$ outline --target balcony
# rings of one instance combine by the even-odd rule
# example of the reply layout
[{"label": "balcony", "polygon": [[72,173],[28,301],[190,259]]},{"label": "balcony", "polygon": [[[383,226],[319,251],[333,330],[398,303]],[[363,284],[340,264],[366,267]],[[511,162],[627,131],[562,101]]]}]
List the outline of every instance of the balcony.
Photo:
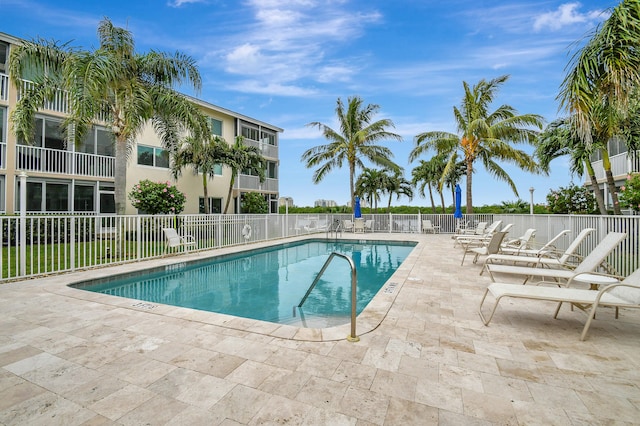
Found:
[{"label": "balcony", "polygon": [[114,178],[115,158],[107,156],[74,152],[54,149],[20,145],[16,145],[16,169],[19,170],[80,176],[89,176],[103,178]]},{"label": "balcony", "polygon": [[255,141],[250,139],[245,139],[244,141],[245,145],[257,147],[260,151],[262,156],[266,158],[270,158],[277,159],[278,157],[278,147],[264,142]]},{"label": "balcony", "polygon": [[[611,167],[612,173],[615,180],[625,180],[628,174],[634,172],[640,172],[640,150],[631,156],[628,156],[626,152],[621,154],[615,155],[610,157]],[[606,178],[602,160],[593,161],[592,164],[594,170],[598,181],[604,181]],[[589,177],[585,175],[585,182],[590,183]]]},{"label": "balcony", "polygon": [[260,179],[256,176],[244,175],[240,175],[235,184],[234,188],[245,191],[259,191],[278,192],[278,179],[267,178],[264,182],[260,183]]}]

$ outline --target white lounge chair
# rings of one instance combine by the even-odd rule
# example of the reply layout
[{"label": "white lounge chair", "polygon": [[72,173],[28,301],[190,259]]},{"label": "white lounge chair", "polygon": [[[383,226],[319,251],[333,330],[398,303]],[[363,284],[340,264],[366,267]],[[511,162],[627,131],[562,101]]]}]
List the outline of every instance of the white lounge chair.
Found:
[{"label": "white lounge chair", "polygon": [[454,247],[459,244],[463,245],[468,242],[473,241],[488,241],[495,232],[497,232],[502,223],[501,219],[493,222],[490,226],[486,227],[482,233],[478,233],[470,235],[465,234],[453,236],[454,240]]},{"label": "white lounge chair", "polygon": [[369,219],[371,220],[366,220],[364,223],[364,228],[365,232],[372,231],[373,231],[374,221],[374,220]]},{"label": "white lounge chair", "polygon": [[[505,247],[501,250],[501,254],[506,255],[531,256],[536,256],[536,257],[549,253],[557,252],[555,244],[558,240],[567,234],[571,232],[570,230],[563,230],[539,248],[534,248],[534,242],[530,241],[527,247],[521,247],[513,248]],[[592,227],[587,229],[593,229]]]},{"label": "white lounge chair", "polygon": [[353,232],[355,228],[355,225],[353,221],[351,220],[344,220],[343,223],[343,230]]},{"label": "white lounge chair", "polygon": [[423,220],[421,224],[422,232],[427,233],[439,233],[440,231],[440,226],[434,226],[431,220]]},{"label": "white lounge chair", "polygon": [[[589,328],[599,306],[608,306],[616,308],[616,319],[618,312],[618,308],[640,308],[640,269],[637,270],[620,282],[604,286],[598,291],[587,289],[560,287],[536,286],[524,286],[519,284],[505,283],[493,283],[488,286],[481,300],[479,307],[479,314],[484,324],[488,325],[492,318],[502,297],[521,298],[559,302],[554,315],[556,319],[562,303],[569,303],[584,307],[591,305],[588,316],[579,340],[584,340],[588,332]],[[486,298],[490,292],[495,299],[495,303],[488,317],[483,316],[482,307]]]},{"label": "white lounge chair", "polygon": [[501,231],[493,234],[488,244],[480,246],[475,245],[474,247],[473,242],[469,243],[465,246],[464,251],[463,257],[461,263],[461,267],[463,264],[467,253],[474,253],[474,257],[473,261],[474,265],[480,255],[487,255],[495,253],[498,253],[502,242],[507,233]]},{"label": "white lounge chair", "polygon": [[627,234],[618,232],[609,232],[602,240],[574,269],[559,269],[540,267],[517,266],[502,264],[489,264],[485,263],[484,269],[488,271],[493,281],[495,281],[493,273],[497,272],[515,275],[525,276],[524,284],[532,277],[550,278],[556,281],[561,280],[570,280],[576,275],[584,273],[596,271],[621,241],[626,238]]},{"label": "white lounge chair", "polygon": [[[527,249],[530,245],[536,234],[536,229],[532,228],[528,228],[522,236],[507,241],[503,243],[501,247],[500,252],[509,251],[515,250],[515,251]],[[504,232],[504,229],[501,231]]]},{"label": "white lounge chair", "polygon": [[[576,251],[589,234],[595,232],[595,228],[584,228],[563,253],[558,256],[554,251],[546,250],[547,245],[543,246],[540,250],[538,255],[534,257],[520,254],[515,255],[509,254],[504,252],[488,256],[480,274],[489,269],[493,272],[508,272],[509,269],[502,268],[514,265],[543,267],[568,268],[571,261],[577,259]],[[563,231],[555,238],[557,238],[568,231]]]},{"label": "white lounge chair", "polygon": [[165,252],[170,248],[175,248],[182,247],[187,251],[188,247],[198,245],[194,237],[190,235],[186,235],[180,236],[174,228],[163,228],[163,232],[166,238]]}]

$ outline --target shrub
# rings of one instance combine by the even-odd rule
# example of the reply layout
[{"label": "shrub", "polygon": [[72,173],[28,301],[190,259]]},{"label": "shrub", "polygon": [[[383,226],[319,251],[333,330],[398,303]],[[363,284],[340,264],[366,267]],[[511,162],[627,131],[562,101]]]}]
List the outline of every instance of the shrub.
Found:
[{"label": "shrub", "polygon": [[242,197],[241,205],[241,209],[242,213],[257,214],[264,214],[268,213],[268,204],[263,195],[259,193],[245,193]]},{"label": "shrub", "polygon": [[131,201],[133,206],[145,213],[150,214],[178,214],[183,211],[186,200],[185,195],[169,182],[153,182],[149,180],[143,180],[134,186],[128,196]]},{"label": "shrub", "polygon": [[591,214],[596,213],[596,204],[594,195],[585,187],[580,187],[572,184],[568,187],[561,187],[557,190],[552,190],[546,197],[550,212],[556,214]]},{"label": "shrub", "polygon": [[619,196],[619,200],[622,207],[627,207],[635,211],[640,211],[640,173],[636,173],[628,176],[625,183],[620,189]]}]

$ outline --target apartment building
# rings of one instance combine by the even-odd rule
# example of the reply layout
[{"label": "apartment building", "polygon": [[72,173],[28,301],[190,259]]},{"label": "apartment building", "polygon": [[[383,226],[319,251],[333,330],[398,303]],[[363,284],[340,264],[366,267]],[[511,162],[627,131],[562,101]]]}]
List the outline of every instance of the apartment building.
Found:
[{"label": "apartment building", "polygon": [[[607,150],[610,160],[612,173],[617,189],[622,186],[630,173],[636,173],[640,172],[640,151],[637,151],[629,153],[625,141],[619,138],[612,138],[607,145]],[[612,209],[612,201],[610,192],[606,183],[606,177],[601,153],[598,151],[591,156],[591,162],[597,178],[598,184],[604,193],[605,204]],[[589,176],[585,176],[585,186],[591,188],[591,182]]]},{"label": "apartment building", "polygon": [[[13,214],[19,210],[19,175],[26,174],[27,196],[27,212],[32,213],[85,213],[106,214],[115,212],[114,191],[115,152],[111,133],[105,122],[97,121],[81,145],[77,146],[66,141],[60,125],[68,110],[65,94],[61,92],[52,102],[46,102],[36,116],[34,141],[18,141],[12,131],[9,117],[20,96],[20,88],[11,85],[8,73],[9,51],[21,40],[0,32],[0,213]],[[260,182],[259,178],[242,172],[236,177],[227,213],[239,213],[241,196],[245,193],[254,192],[262,193],[269,205],[269,212],[277,213],[279,193],[278,174],[279,165],[278,148],[279,135],[284,129],[195,98],[190,98],[209,117],[212,132],[232,144],[237,136],[244,136],[244,144],[258,147],[267,162],[265,182]],[[190,169],[184,169],[177,181],[172,178],[169,155],[149,124],[137,139],[127,166],[127,193],[139,180],[172,181],[187,197],[184,213],[204,213],[204,206],[202,175],[197,175]],[[214,178],[208,180],[208,196],[212,213],[222,213],[226,205],[231,179],[231,169],[220,165]],[[126,214],[136,214],[137,210],[128,201]]]}]

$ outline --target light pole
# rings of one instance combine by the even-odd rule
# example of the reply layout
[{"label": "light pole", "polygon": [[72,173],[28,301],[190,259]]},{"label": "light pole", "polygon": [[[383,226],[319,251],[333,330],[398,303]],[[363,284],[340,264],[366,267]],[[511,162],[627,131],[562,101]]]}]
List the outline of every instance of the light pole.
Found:
[{"label": "light pole", "polygon": [[530,214],[533,215],[534,211],[534,205],[533,196],[535,188],[534,187],[530,187],[529,189],[530,193]]}]

